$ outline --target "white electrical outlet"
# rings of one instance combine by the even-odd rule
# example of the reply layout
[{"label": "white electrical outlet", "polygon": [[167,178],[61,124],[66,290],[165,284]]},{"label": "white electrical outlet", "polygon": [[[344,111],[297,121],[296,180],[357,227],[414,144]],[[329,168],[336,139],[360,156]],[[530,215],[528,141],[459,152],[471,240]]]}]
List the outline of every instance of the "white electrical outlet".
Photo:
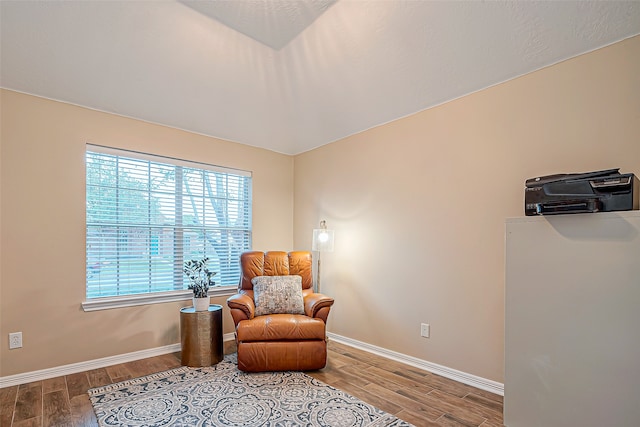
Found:
[{"label": "white electrical outlet", "polygon": [[427,338],[429,338],[430,334],[430,325],[425,323],[422,323],[421,326],[421,336]]},{"label": "white electrical outlet", "polygon": [[9,336],[9,349],[13,349],[20,348],[23,346],[22,341],[22,332],[16,332],[14,333],[10,333]]}]

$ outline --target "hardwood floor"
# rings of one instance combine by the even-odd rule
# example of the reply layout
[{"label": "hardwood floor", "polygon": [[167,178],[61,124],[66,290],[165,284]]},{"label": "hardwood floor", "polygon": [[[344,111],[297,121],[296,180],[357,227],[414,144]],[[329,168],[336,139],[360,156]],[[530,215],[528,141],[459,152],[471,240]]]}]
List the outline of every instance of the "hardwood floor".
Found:
[{"label": "hardwood floor", "polygon": [[[497,395],[462,384],[428,372],[347,346],[330,341],[327,367],[308,374],[417,426],[493,427],[502,426],[503,398]],[[181,366],[179,353],[174,353],[46,380],[0,389],[0,427],[47,427],[51,426],[96,427],[97,422],[87,394],[88,389]],[[232,343],[225,343],[225,353],[234,352],[236,346]]]}]

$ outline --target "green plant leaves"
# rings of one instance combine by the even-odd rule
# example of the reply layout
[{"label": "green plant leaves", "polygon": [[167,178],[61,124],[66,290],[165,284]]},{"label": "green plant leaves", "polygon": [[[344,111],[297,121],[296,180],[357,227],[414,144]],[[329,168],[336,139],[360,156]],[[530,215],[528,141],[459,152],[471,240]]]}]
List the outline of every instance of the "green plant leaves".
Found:
[{"label": "green plant leaves", "polygon": [[211,286],[215,286],[215,282],[211,279],[216,275],[216,272],[211,271],[207,268],[207,264],[210,258],[206,257],[199,260],[189,260],[184,262],[183,271],[190,281],[188,288],[192,290],[195,297],[205,297],[208,295],[208,291]]}]

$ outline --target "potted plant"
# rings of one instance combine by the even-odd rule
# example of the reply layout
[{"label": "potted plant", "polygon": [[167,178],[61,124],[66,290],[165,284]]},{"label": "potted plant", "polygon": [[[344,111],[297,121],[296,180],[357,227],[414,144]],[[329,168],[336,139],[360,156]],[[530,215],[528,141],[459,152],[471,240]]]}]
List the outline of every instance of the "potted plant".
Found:
[{"label": "potted plant", "polygon": [[183,271],[190,281],[188,288],[193,291],[193,304],[196,311],[204,311],[208,310],[210,300],[208,294],[208,289],[216,284],[212,279],[217,274],[207,268],[208,257],[204,258],[199,260],[193,260],[185,261]]}]

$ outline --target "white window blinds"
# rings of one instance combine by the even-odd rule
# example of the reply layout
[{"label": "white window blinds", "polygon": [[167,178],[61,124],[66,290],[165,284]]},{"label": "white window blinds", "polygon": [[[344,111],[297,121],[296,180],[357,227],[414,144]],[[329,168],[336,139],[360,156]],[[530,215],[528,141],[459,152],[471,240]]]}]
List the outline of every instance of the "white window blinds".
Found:
[{"label": "white window blinds", "polygon": [[96,146],[87,144],[86,159],[86,298],[127,295],[187,289],[188,282],[183,273],[184,260],[209,258],[208,268],[218,273],[214,278],[217,286],[237,286],[240,278],[239,254],[251,248],[251,175],[247,172]]}]

